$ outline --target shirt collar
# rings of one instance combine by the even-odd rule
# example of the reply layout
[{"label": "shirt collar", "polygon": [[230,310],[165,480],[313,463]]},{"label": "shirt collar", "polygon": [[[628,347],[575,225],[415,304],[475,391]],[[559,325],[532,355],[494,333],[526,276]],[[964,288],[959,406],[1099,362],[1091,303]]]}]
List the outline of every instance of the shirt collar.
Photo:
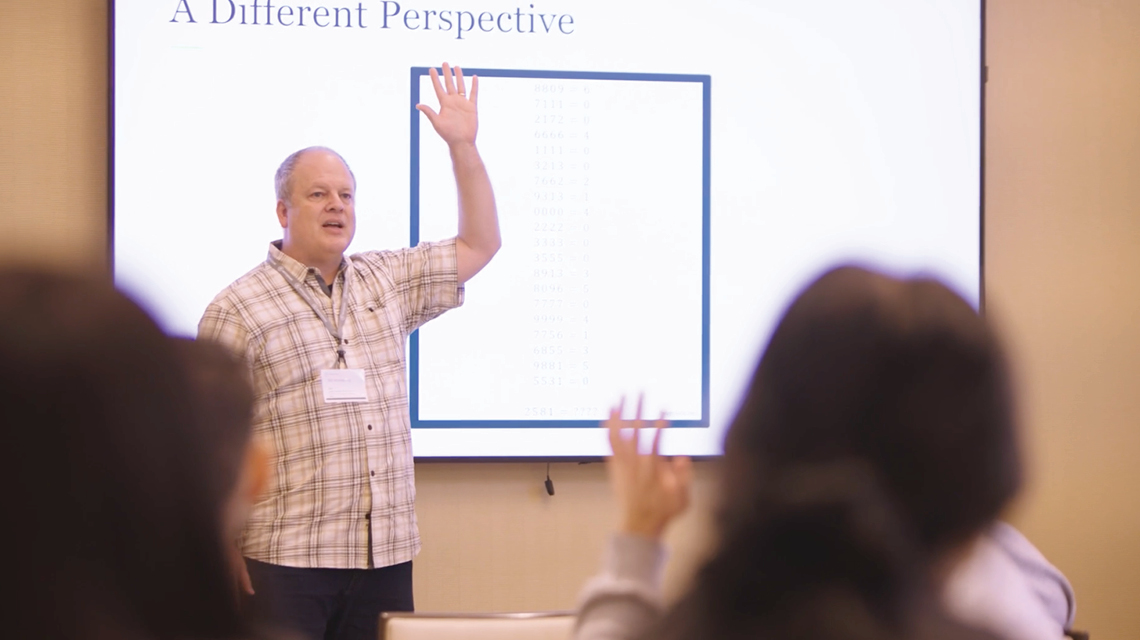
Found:
[{"label": "shirt collar", "polygon": [[[267,261],[273,264],[279,265],[300,282],[304,282],[311,273],[315,278],[320,278],[316,269],[303,264],[284,253],[281,249],[283,240],[277,240],[270,243],[268,252]],[[341,276],[347,264],[343,256],[338,270],[337,277]]]}]

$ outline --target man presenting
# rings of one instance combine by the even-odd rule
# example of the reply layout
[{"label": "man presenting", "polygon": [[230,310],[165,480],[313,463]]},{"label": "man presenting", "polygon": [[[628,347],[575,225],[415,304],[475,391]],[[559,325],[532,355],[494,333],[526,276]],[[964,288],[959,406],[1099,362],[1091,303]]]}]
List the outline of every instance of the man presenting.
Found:
[{"label": "man presenting", "polygon": [[404,354],[407,335],[424,323],[463,303],[463,284],[486,265],[501,245],[492,187],[476,146],[478,77],[472,78],[468,96],[462,71],[444,64],[442,78],[433,68],[430,73],[440,105],[438,113],[426,105],[417,105],[449,147],[458,191],[459,219],[457,238],[395,251],[371,251],[344,257],[355,231],[355,178],[343,159],[330,149],[314,147],[291,154],[276,172],[277,212],[284,239],[270,244],[268,259],[221,292],[209,306],[199,324],[199,338],[218,340],[243,357],[250,367],[256,396],[254,430],[271,451],[269,491],[253,507],[238,547],[246,560],[238,571],[247,593],[270,598],[275,620],[313,638],[375,638],[378,613],[413,609],[411,560],[421,548],[414,510],[414,478]]}]

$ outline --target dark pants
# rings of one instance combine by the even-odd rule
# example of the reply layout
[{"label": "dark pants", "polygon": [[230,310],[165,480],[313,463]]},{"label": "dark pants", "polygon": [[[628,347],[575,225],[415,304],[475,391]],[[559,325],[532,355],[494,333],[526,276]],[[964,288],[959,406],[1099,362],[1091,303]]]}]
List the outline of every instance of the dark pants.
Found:
[{"label": "dark pants", "polygon": [[375,640],[378,636],[378,618],[382,611],[414,611],[411,562],[375,569],[352,569],[296,568],[258,562],[247,558],[246,562],[255,594],[249,599],[254,616],[273,626],[295,631],[308,640]]}]

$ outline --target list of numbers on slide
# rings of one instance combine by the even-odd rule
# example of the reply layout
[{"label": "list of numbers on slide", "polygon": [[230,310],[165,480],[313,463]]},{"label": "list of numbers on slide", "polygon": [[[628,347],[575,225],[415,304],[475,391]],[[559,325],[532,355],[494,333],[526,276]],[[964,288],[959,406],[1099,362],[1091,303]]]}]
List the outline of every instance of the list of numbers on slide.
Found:
[{"label": "list of numbers on slide", "polygon": [[[705,418],[707,318],[707,117],[708,77],[662,74],[466,69],[481,78],[481,152],[492,174],[504,246],[469,288],[467,305],[414,333],[409,341],[409,398],[413,428],[595,427],[632,380],[681,426],[703,426]],[[414,119],[412,126],[412,243],[454,230],[453,194],[419,180],[419,174],[440,175],[447,169],[448,154]],[[431,91],[426,68],[412,68],[412,101]]]},{"label": "list of numbers on slide", "polygon": [[[590,190],[591,172],[590,157],[591,87],[589,82],[538,78],[534,83],[532,100],[533,160],[530,181],[532,187],[532,292],[529,336],[531,359],[530,385],[537,388],[583,389],[590,386]],[[523,413],[530,418],[574,419],[598,414],[599,407],[558,407],[528,406]]]}]

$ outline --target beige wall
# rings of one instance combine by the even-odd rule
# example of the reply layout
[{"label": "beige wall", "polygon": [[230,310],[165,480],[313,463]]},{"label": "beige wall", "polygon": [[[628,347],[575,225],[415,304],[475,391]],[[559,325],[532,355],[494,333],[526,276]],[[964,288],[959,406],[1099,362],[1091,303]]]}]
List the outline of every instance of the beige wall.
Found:
[{"label": "beige wall", "polygon": [[[1013,517],[1072,578],[1080,597],[1079,623],[1100,638],[1140,638],[1140,511],[1136,508],[1140,471],[1140,147],[1140,0],[989,0],[988,58],[986,264],[989,307],[1007,332],[1021,372],[1026,430],[1031,450],[1033,484]],[[0,17],[0,193],[5,197],[0,253],[69,266],[105,266],[106,36],[104,0],[1,0]],[[555,497],[543,493],[544,464],[419,464],[419,508],[425,545],[416,570],[418,606],[425,610],[511,610],[569,608],[581,581],[593,571],[612,513],[601,465],[554,464]],[[673,584],[682,580],[704,540],[703,516],[699,509],[670,535],[677,548]],[[703,464],[698,473],[698,504],[708,506],[714,470]]]},{"label": "beige wall", "polygon": [[0,193],[5,200],[0,247],[3,256],[36,259],[59,265],[82,266],[106,264],[107,43],[106,8],[101,0],[0,0]]},{"label": "beige wall", "polygon": [[988,299],[1012,346],[1021,374],[1025,420],[1033,464],[1033,479],[1014,520],[1068,574],[1078,593],[1078,622],[1101,638],[1140,639],[1140,74],[1140,3],[1135,0],[1010,0],[989,2],[987,145],[986,275]]}]

